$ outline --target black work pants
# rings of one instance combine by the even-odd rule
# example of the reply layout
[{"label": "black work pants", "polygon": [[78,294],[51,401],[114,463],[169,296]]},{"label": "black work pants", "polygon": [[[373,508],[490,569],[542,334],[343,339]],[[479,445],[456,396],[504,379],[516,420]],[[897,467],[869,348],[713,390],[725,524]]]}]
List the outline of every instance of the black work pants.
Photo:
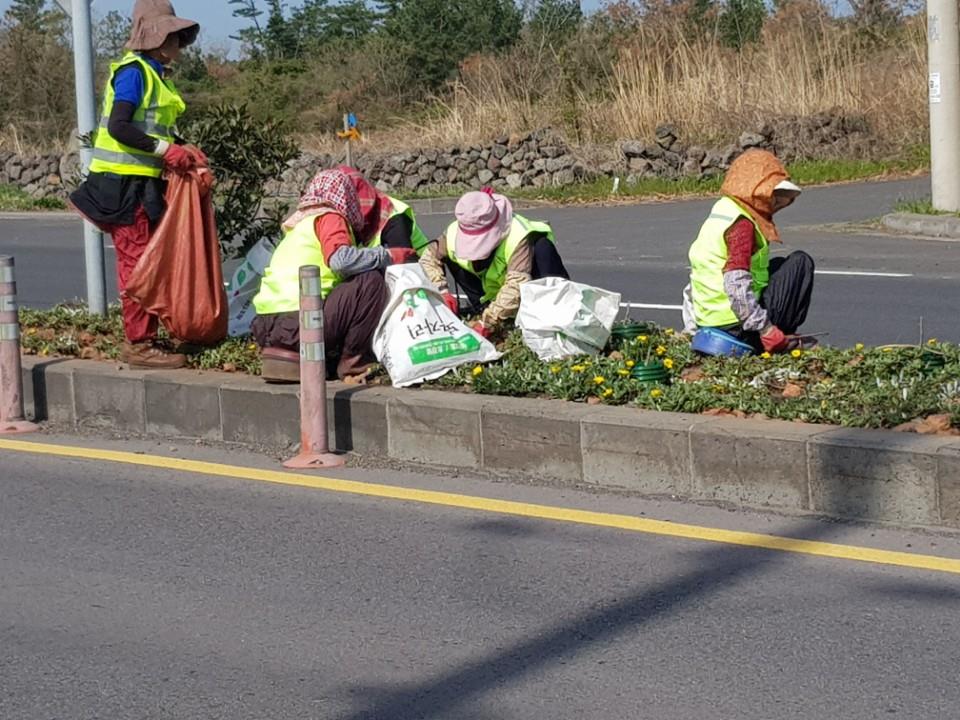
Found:
[{"label": "black work pants", "polygon": [[[529,237],[532,245],[533,258],[532,279],[536,280],[548,277],[558,277],[569,280],[569,275],[554,242],[550,241],[546,235],[538,233]],[[482,312],[484,305],[481,301],[484,294],[483,284],[481,278],[467,271],[455,263],[448,261],[444,262],[453,277],[456,286],[467,298],[468,307],[466,309],[467,314],[476,315]]]},{"label": "black work pants", "polygon": [[[768,312],[769,321],[786,334],[794,334],[805,321],[810,305],[814,281],[815,264],[811,256],[802,251],[796,251],[785,257],[772,258],[769,265],[770,274],[769,283],[761,295],[760,303]],[[758,332],[744,331],[739,325],[722,329],[752,345],[759,351],[763,351]]]}]

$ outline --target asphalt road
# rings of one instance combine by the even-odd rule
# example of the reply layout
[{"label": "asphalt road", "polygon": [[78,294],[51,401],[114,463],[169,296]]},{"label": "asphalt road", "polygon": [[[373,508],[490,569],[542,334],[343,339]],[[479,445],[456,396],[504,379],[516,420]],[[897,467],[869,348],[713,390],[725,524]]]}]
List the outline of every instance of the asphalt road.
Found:
[{"label": "asphalt road", "polygon": [[[959,244],[891,236],[869,231],[855,233],[840,231],[831,224],[870,221],[891,210],[898,200],[928,194],[928,179],[813,188],[780,216],[784,245],[781,252],[804,248],[816,259],[819,273],[806,331],[831,332],[827,341],[836,344],[918,342],[922,317],[926,337],[960,340],[954,310],[960,302],[960,265],[957,261]],[[624,301],[638,305],[630,310],[632,316],[680,327],[680,294],[687,281],[687,250],[711,204],[706,200],[603,207],[542,208],[526,214],[549,220],[556,230],[563,255],[574,279],[621,292]],[[20,297],[22,305],[43,306],[84,295],[82,242],[78,222],[64,215],[0,219],[0,251],[17,256]],[[444,215],[420,216],[421,223],[430,236],[442,231],[451,218]],[[112,254],[107,253],[111,296],[116,296],[112,275]]]},{"label": "asphalt road", "polygon": [[[556,720],[666,718],[673,720],[875,720],[882,717],[954,720],[960,700],[956,671],[960,658],[960,578],[954,575],[389,500],[89,460],[60,459],[0,450],[0,711],[3,720],[119,719],[371,719]],[[960,542],[950,538],[557,490],[354,469],[339,475],[482,495],[960,558]],[[100,443],[111,447],[263,465],[263,458],[182,447]]]}]

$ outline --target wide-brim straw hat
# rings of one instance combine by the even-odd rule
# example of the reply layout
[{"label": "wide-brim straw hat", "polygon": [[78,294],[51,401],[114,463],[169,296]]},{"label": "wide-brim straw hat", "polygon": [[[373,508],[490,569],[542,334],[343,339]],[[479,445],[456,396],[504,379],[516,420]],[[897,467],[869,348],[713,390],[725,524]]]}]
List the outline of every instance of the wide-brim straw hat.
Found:
[{"label": "wide-brim straw hat", "polygon": [[180,34],[180,47],[187,47],[196,41],[201,26],[196,21],[177,17],[172,3],[167,0],[137,0],[133,12],[131,35],[126,48],[135,51],[145,51],[154,50],[162,46],[170,34],[175,33]]}]

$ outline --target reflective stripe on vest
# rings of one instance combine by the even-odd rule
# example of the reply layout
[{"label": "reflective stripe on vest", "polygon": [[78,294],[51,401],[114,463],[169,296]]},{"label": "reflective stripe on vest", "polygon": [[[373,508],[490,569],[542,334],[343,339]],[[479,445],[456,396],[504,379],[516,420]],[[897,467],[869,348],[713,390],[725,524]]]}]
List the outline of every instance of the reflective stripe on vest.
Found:
[{"label": "reflective stripe on vest", "polygon": [[[176,129],[173,127],[159,124],[154,121],[147,120],[145,121],[131,121],[130,124],[137,129],[146,134],[159,137],[172,137]],[[108,117],[102,117],[100,123],[100,128],[108,131],[109,121]]]},{"label": "reflective stripe on vest", "polygon": [[[411,222],[411,245],[418,255],[422,255],[422,252],[429,243],[429,239],[416,222],[415,214],[410,206],[402,201],[389,196],[392,208],[388,221],[399,215],[403,215],[409,218]],[[364,246],[369,248],[381,246],[382,242],[381,233],[379,232]]]},{"label": "reflective stripe on vest", "polygon": [[486,270],[479,271],[474,268],[473,262],[461,259],[456,254],[456,244],[457,222],[453,222],[446,231],[448,258],[462,268],[480,278],[483,284],[484,294],[480,302],[488,303],[495,299],[506,280],[508,266],[511,258],[518,247],[532,233],[543,233],[551,242],[555,242],[554,234],[550,226],[545,222],[529,220],[522,216],[514,214],[509,234],[500,243],[494,253],[493,259]]},{"label": "reflective stripe on vest", "polygon": [[253,302],[257,314],[262,315],[299,311],[300,304],[299,289],[299,270],[301,266],[313,265],[320,268],[321,295],[325,300],[342,279],[325,264],[321,245],[315,233],[315,222],[318,216],[313,215],[302,220],[286,234],[275,250],[261,282],[260,289]]},{"label": "reflective stripe on vest", "polygon": [[748,218],[754,226],[757,248],[751,258],[752,288],[758,299],[769,282],[769,244],[750,214],[730,197],[723,197],[713,207],[689,253],[691,268],[691,290],[695,322],[701,327],[726,327],[740,323],[724,288],[723,270],[729,258],[724,233],[741,218]]},{"label": "reflective stripe on vest", "polygon": [[148,155],[137,155],[129,153],[108,151],[100,148],[96,148],[93,155],[95,159],[103,163],[118,165],[134,165],[138,167],[151,168],[155,168],[162,171],[163,165],[163,157]]},{"label": "reflective stripe on vest", "polygon": [[147,61],[135,53],[129,53],[119,62],[111,65],[111,73],[106,87],[103,105],[103,112],[94,145],[93,158],[90,167],[91,172],[153,177],[161,177],[163,170],[163,162],[161,157],[122,144],[110,135],[108,126],[115,99],[114,78],[122,68],[135,64],[142,70],[144,81],[144,92],[141,103],[135,111],[132,120],[133,125],[152,138],[173,143],[176,122],[186,106],[172,82],[164,81]]}]

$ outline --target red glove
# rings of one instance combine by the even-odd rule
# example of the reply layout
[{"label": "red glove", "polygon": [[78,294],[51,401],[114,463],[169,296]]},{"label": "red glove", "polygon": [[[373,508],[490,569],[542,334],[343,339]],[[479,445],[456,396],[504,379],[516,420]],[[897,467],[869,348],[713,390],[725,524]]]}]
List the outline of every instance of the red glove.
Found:
[{"label": "red glove", "polygon": [[760,338],[762,345],[767,352],[774,353],[781,352],[787,349],[791,340],[775,325],[770,325],[767,329],[762,332]]},{"label": "red glove", "polygon": [[181,173],[185,173],[195,168],[197,164],[197,157],[184,146],[172,144],[163,156],[163,160],[165,168],[174,172]]},{"label": "red glove", "polygon": [[404,264],[417,262],[417,256],[415,252],[412,248],[387,248],[391,258],[391,265]]},{"label": "red glove", "polygon": [[472,330],[478,334],[485,339],[490,340],[492,333],[490,329],[481,322],[477,322],[472,326]]},{"label": "red glove", "polygon": [[455,316],[459,317],[459,300],[449,292],[443,292],[441,296],[446,306],[453,312]]}]

